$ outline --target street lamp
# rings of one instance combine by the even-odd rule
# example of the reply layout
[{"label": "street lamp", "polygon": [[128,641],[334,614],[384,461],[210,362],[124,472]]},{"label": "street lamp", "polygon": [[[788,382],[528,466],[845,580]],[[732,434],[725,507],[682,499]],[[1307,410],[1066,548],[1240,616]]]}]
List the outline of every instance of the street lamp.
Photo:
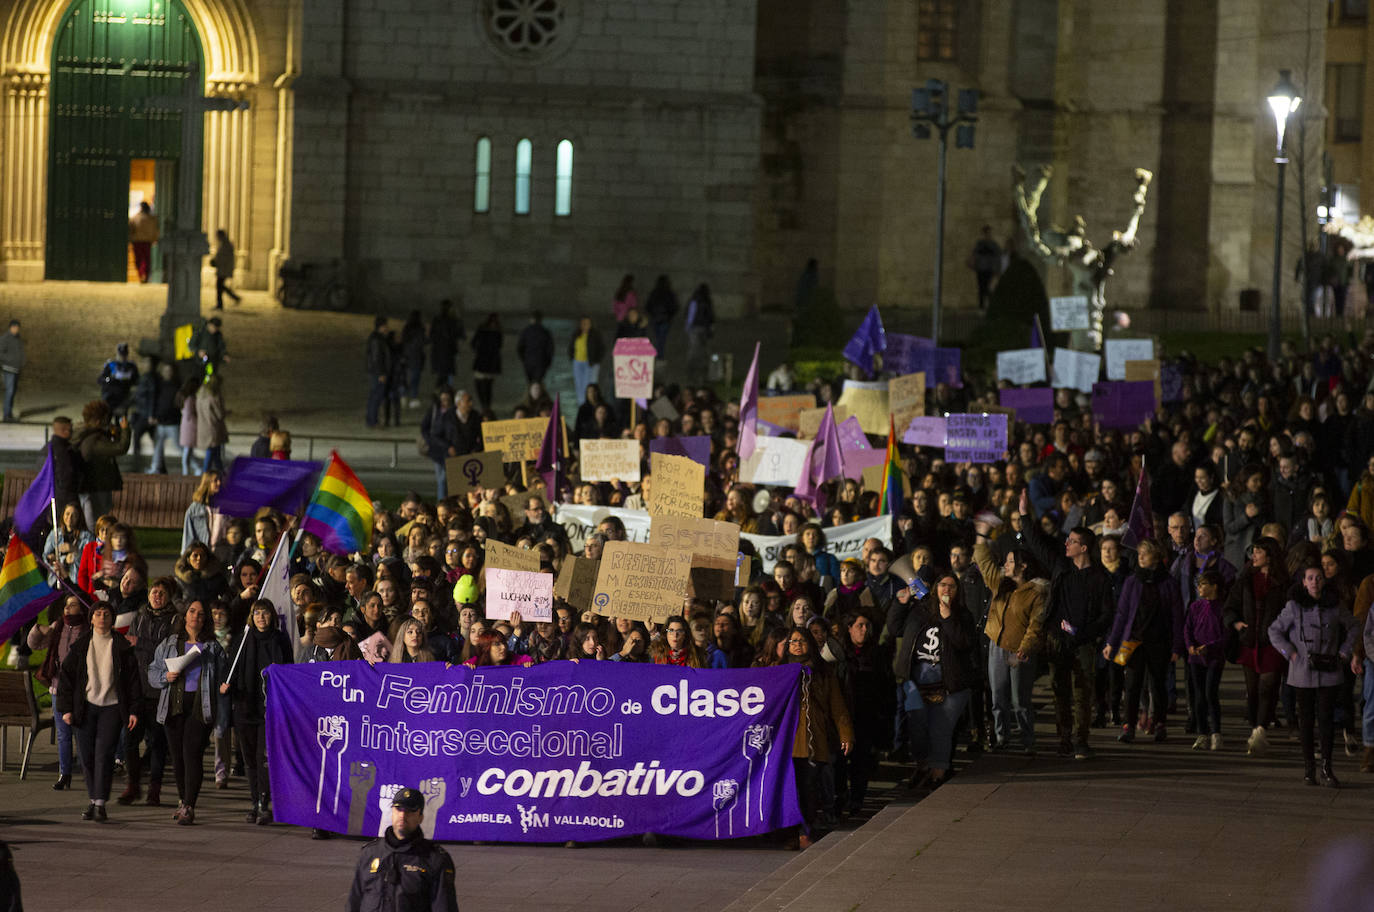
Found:
[{"label": "street lamp", "polygon": [[944,80],[929,79],[924,88],[912,89],[912,105],[913,137],[920,139],[930,138],[933,126],[939,133],[937,204],[937,229],[931,339],[938,346],[941,327],[941,315],[947,138],[950,128],[956,128],[956,148],[973,148],[978,94],[974,89],[958,90],[957,109],[952,112],[949,102],[949,86]]},{"label": "street lamp", "polygon": [[[1288,161],[1284,151],[1285,134],[1289,118],[1299,107],[1302,100],[1296,87],[1290,79],[1291,71],[1283,68],[1278,82],[1268,95],[1267,101],[1274,116],[1276,127],[1276,151],[1274,160],[1277,166],[1277,181],[1275,241],[1268,350],[1271,360],[1279,358],[1281,333],[1280,300],[1282,276],[1282,246],[1285,167]],[[1306,300],[1300,305],[1306,308]]]}]

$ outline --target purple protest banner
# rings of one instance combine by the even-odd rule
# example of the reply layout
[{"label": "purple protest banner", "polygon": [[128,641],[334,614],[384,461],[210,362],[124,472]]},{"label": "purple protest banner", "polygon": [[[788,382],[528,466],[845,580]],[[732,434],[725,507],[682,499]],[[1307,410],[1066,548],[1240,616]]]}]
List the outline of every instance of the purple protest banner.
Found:
[{"label": "purple protest banner", "polygon": [[674,455],[688,458],[710,469],[711,437],[704,435],[699,436],[654,438],[650,443],[650,452],[658,452],[667,455]]},{"label": "purple protest banner", "polygon": [[914,373],[924,369],[917,366],[918,350],[933,348],[935,343],[931,339],[898,333],[886,333],[886,349],[883,353],[883,365],[885,371],[898,375]]},{"label": "purple protest banner", "polygon": [[1136,428],[1153,413],[1156,406],[1154,384],[1151,380],[1139,381],[1105,381],[1094,384],[1091,407],[1094,420],[1109,428]]},{"label": "purple protest banner", "polygon": [[840,444],[842,449],[871,449],[870,444],[860,424],[858,417],[851,415],[837,426]]},{"label": "purple protest banner", "polygon": [[800,665],[734,670],[701,670],[645,664],[552,662],[536,666],[445,667],[443,663],[369,665],[354,661],[272,666],[267,671],[267,746],[273,761],[273,798],[278,821],[356,835],[378,836],[389,825],[391,796],[401,787],[416,787],[425,795],[424,834],[437,840],[532,842],[596,841],[649,832],[695,839],[719,839],[761,834],[801,822],[791,760],[800,696]]},{"label": "purple protest banner", "polygon": [[942,416],[915,416],[902,438],[902,442],[908,444],[943,448],[946,444],[947,426],[946,418]]},{"label": "purple protest banner", "polygon": [[993,463],[1003,458],[1007,445],[1007,415],[1002,413],[990,414],[951,414],[947,416],[946,462]]},{"label": "purple protest banner", "polygon": [[1054,422],[1054,391],[1049,388],[1029,388],[1025,389],[1000,389],[1000,405],[1016,410],[1017,420],[1034,424],[1046,424]]}]

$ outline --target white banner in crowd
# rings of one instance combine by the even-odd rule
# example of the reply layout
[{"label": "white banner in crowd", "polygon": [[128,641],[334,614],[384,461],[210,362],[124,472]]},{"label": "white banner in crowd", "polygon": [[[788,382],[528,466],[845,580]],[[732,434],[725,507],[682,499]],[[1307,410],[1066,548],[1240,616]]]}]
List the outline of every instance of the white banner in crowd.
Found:
[{"label": "white banner in crowd", "polygon": [[755,484],[795,487],[799,482],[805,467],[809,441],[778,437],[758,437],[753,455],[741,464],[739,475],[742,481]]},{"label": "white banner in crowd", "polygon": [[1017,386],[1046,381],[1045,360],[1045,351],[1039,348],[1033,348],[997,352],[997,370],[998,380],[1008,380]]},{"label": "white banner in crowd", "polygon": [[1091,328],[1088,297],[1083,295],[1053,297],[1049,298],[1052,331],[1086,330]]},{"label": "white banner in crowd", "polygon": [[[574,554],[581,552],[587,538],[601,521],[609,516],[616,516],[624,523],[628,541],[644,543],[649,541],[651,518],[647,512],[615,507],[555,504],[553,508],[553,520],[565,528]],[[860,556],[863,543],[867,538],[877,538],[890,548],[892,544],[890,514],[825,529],[826,550],[840,560]],[[763,572],[770,574],[782,548],[796,541],[796,535],[768,536],[742,533],[740,537],[751,542],[757,549]]]},{"label": "white banner in crowd", "polygon": [[1148,361],[1154,359],[1154,345],[1151,339],[1110,339],[1105,342],[1106,374],[1107,380],[1126,380],[1126,361]]},{"label": "white banner in crowd", "polygon": [[1101,372],[1101,356],[1084,353],[1069,349],[1057,348],[1054,352],[1052,387],[1057,388],[1072,388],[1090,394]]}]

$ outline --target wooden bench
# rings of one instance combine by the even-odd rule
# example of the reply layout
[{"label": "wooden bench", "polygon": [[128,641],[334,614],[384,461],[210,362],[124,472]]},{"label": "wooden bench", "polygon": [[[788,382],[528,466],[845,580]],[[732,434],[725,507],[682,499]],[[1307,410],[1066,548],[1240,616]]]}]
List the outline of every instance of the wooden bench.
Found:
[{"label": "wooden bench", "polygon": [[[199,483],[199,476],[124,473],[122,490],[114,492],[112,512],[121,521],[135,528],[181,529],[183,524],[185,512]],[[38,473],[32,470],[10,470],[5,472],[3,486],[0,490],[0,516],[10,516],[22,495]]]},{"label": "wooden bench", "polygon": [[34,692],[34,681],[31,668],[20,671],[0,671],[0,773],[7,766],[8,727],[17,727],[27,730],[27,737],[21,739],[23,755],[20,768],[20,780],[25,780],[32,748],[37,734],[46,729],[52,729],[55,725],[50,711],[44,719]]}]

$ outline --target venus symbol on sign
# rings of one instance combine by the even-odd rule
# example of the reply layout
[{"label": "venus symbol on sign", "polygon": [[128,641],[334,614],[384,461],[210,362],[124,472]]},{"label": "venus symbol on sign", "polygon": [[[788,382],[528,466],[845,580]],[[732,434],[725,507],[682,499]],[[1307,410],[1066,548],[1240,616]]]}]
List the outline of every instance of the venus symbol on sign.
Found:
[{"label": "venus symbol on sign", "polygon": [[603,608],[607,606],[610,600],[608,594],[603,592],[604,593],[598,593],[594,596],[593,603],[597,608]]},{"label": "venus symbol on sign", "polygon": [[471,487],[476,487],[483,468],[480,460],[476,459],[469,459],[463,463],[461,471],[468,481]]}]

